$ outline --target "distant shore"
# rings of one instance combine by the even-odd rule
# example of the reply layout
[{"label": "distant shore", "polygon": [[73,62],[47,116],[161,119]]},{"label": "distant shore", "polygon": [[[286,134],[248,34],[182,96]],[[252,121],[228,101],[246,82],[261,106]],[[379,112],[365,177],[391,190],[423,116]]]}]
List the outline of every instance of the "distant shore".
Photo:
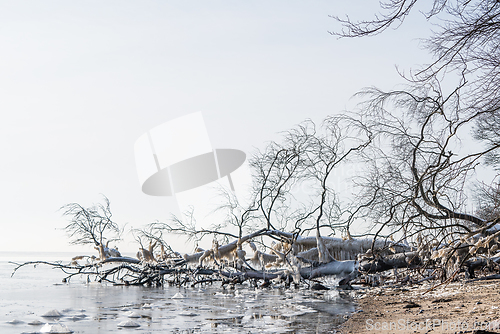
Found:
[{"label": "distant shore", "polygon": [[358,305],[359,311],[351,315],[347,321],[340,326],[339,330],[341,334],[350,333],[354,334],[367,333],[500,333],[500,279],[466,283],[462,282],[455,282],[445,286],[441,286],[425,294],[435,283],[426,283],[419,285],[396,288],[372,288],[355,292],[355,298]]}]

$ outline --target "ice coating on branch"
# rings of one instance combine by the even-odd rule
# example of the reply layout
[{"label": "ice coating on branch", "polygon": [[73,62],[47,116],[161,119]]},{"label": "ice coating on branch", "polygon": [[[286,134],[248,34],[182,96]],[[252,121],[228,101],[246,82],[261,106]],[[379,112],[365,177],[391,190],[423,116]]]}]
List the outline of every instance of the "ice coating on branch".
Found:
[{"label": "ice coating on branch", "polygon": [[318,255],[319,262],[323,263],[327,263],[333,260],[333,259],[328,250],[323,239],[319,234],[319,231],[316,236]]}]

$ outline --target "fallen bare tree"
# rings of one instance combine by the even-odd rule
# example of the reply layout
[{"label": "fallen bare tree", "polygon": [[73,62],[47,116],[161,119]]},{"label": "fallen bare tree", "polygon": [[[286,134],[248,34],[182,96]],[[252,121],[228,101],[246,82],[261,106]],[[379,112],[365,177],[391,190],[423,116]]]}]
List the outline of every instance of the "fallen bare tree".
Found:
[{"label": "fallen bare tree", "polygon": [[[355,273],[359,267],[358,261],[352,260],[338,261],[334,260],[324,263],[302,257],[303,252],[288,254],[280,258],[278,250],[274,255],[265,254],[273,259],[274,268],[256,270],[247,264],[252,260],[237,252],[243,242],[249,244],[253,238],[268,236],[290,237],[290,234],[273,230],[262,229],[222,246],[215,245],[212,249],[182,256],[174,256],[160,260],[158,256],[154,261],[144,258],[139,259],[119,256],[100,259],[93,256],[81,256],[73,258],[67,265],[60,262],[32,261],[20,264],[16,263],[13,274],[22,267],[29,265],[50,265],[63,271],[67,276],[62,280],[67,283],[75,276],[87,277],[87,281],[105,282],[120,285],[148,285],[161,286],[165,284],[182,285],[195,285],[208,282],[221,281],[233,284],[250,280],[257,286],[259,280],[266,282],[273,280],[278,284],[290,285],[292,283],[298,285],[302,279],[312,279],[324,276],[334,275],[345,276]],[[352,243],[352,241],[345,241],[334,238],[326,238],[321,242],[328,247],[337,247],[340,242]],[[311,238],[299,238],[297,243],[303,247],[314,246]],[[355,246],[364,249],[362,242]],[[261,260],[264,254],[256,251]],[[317,245],[309,250],[317,248]]]},{"label": "fallen bare tree", "polygon": [[[264,228],[240,237],[235,236],[234,241],[221,245],[214,241],[212,248],[182,255],[171,250],[156,229],[162,230],[166,227],[156,222],[144,229],[139,240],[140,247],[144,252],[143,241],[147,240],[165,246],[154,252],[154,245],[147,250],[151,256],[147,257],[142,254],[136,258],[130,258],[115,254],[101,258],[93,256],[79,256],[74,258],[67,265],[61,262],[51,263],[43,261],[33,261],[16,265],[13,274],[23,266],[40,264],[56,267],[66,274],[63,282],[68,282],[75,276],[86,277],[87,282],[94,281],[119,285],[136,285],[161,286],[165,284],[194,286],[219,281],[224,285],[228,284],[232,285],[248,281],[257,286],[266,286],[270,284],[288,286],[292,284],[298,286],[302,282],[314,281],[319,278],[333,275],[346,278],[340,284],[344,287],[350,287],[349,282],[358,279],[361,274],[377,273],[396,268],[421,268],[423,262],[418,253],[406,245],[384,240],[339,238],[315,236],[308,237],[278,230]],[[470,273],[491,264],[491,262],[469,261],[465,265]],[[263,244],[262,238],[269,238],[279,242],[268,248],[269,252],[260,251],[254,242]],[[328,262],[320,261],[318,249],[322,247],[332,257]],[[374,249],[378,256],[375,261],[371,253]],[[222,232],[225,237],[227,232]]]}]

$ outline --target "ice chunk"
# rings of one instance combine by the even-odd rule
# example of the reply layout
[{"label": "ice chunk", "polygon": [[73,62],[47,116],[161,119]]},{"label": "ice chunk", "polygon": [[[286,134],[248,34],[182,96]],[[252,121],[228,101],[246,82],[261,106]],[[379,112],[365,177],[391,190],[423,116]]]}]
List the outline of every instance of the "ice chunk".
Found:
[{"label": "ice chunk", "polygon": [[58,310],[54,309],[52,310],[51,310],[42,315],[42,317],[51,318],[62,317],[62,315]]},{"label": "ice chunk", "polygon": [[131,320],[127,320],[129,321],[124,321],[119,323],[117,326],[120,327],[131,328],[136,327],[140,327],[140,324],[137,323]]},{"label": "ice chunk", "polygon": [[184,296],[180,293],[176,293],[173,297],[170,298],[175,299],[183,299],[186,297]]},{"label": "ice chunk", "polygon": [[40,333],[48,333],[67,334],[72,333],[74,332],[66,327],[66,326],[59,323],[54,324],[50,324],[46,323],[40,330]]},{"label": "ice chunk", "polygon": [[132,311],[131,311],[127,313],[127,317],[132,318],[141,318],[141,315],[139,313]]},{"label": "ice chunk", "polygon": [[6,322],[9,324],[15,325],[20,324],[25,322],[22,321],[17,319],[13,319],[13,320]]}]

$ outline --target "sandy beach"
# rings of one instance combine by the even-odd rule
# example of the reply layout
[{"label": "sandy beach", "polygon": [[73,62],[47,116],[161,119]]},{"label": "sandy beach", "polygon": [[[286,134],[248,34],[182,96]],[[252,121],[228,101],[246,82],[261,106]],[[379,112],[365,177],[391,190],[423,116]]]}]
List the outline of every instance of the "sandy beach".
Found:
[{"label": "sandy beach", "polygon": [[455,282],[438,287],[426,293],[435,283],[426,282],[418,285],[398,287],[379,287],[360,290],[354,293],[354,297],[358,304],[358,312],[354,313],[340,328],[340,333],[439,333],[500,333],[500,279],[469,282]]}]

